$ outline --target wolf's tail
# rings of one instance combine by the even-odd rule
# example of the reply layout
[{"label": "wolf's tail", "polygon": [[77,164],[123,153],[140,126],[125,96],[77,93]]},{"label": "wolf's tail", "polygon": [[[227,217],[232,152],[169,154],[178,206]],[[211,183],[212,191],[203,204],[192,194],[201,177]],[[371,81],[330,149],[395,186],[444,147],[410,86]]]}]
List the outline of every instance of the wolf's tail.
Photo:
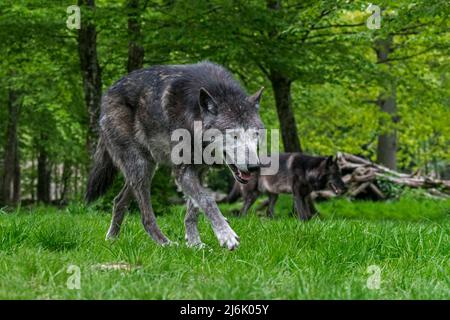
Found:
[{"label": "wolf's tail", "polygon": [[237,201],[237,200],[240,196],[240,190],[238,182],[235,181],[233,186],[231,190],[227,196],[223,199],[223,202],[227,203],[231,203]]},{"label": "wolf's tail", "polygon": [[94,162],[89,175],[88,179],[87,188],[85,196],[85,201],[89,203],[95,200],[104,194],[112,184],[117,173],[117,169],[114,165],[111,157],[106,149],[105,145],[101,138],[100,138],[94,157]]}]

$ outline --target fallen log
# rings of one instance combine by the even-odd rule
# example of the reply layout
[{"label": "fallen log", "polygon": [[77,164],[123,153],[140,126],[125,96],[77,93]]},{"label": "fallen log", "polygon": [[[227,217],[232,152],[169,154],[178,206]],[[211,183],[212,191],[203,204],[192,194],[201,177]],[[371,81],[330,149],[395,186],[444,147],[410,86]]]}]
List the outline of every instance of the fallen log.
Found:
[{"label": "fallen log", "polygon": [[450,181],[445,180],[441,180],[426,176],[421,176],[419,171],[409,174],[398,172],[355,155],[346,153],[338,152],[337,157],[338,163],[341,169],[345,174],[342,179],[349,189],[347,195],[354,197],[370,197],[376,199],[384,199],[390,197],[382,191],[382,184],[387,182],[401,187],[423,189],[425,193],[433,197],[444,198],[450,197]]}]

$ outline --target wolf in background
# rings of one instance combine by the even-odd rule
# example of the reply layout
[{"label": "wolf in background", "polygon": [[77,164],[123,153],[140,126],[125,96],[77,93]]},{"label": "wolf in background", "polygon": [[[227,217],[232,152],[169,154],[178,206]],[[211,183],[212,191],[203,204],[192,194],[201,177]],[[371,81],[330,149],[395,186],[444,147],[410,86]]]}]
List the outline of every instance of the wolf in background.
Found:
[{"label": "wolf in background", "polygon": [[[100,136],[87,186],[86,201],[91,202],[105,193],[119,170],[123,173],[125,180],[124,186],[114,201],[112,219],[107,238],[117,237],[128,206],[134,195],[141,211],[143,225],[148,234],[159,244],[166,245],[171,242],[159,228],[152,208],[150,189],[152,177],[159,164],[171,164],[171,153],[174,143],[171,139],[171,133],[179,128],[187,129],[193,134],[194,121],[201,121],[203,129],[215,128],[222,131],[229,129],[246,129],[259,130],[264,128],[258,111],[262,88],[252,96],[248,96],[229,72],[219,65],[207,62],[190,65],[179,65],[157,66],[135,71],[124,77],[109,88],[102,98],[100,120]],[[187,213],[185,218],[186,240],[189,246],[203,246],[197,227],[199,209],[203,210],[210,222],[220,245],[232,250],[239,245],[239,238],[221,213],[214,199],[201,184],[201,175],[209,167],[206,165],[183,164],[174,166],[172,171],[179,186],[187,199]],[[259,163],[226,163],[239,183],[246,183],[251,176],[249,173],[259,171]],[[224,154],[225,160],[234,158]],[[258,159],[257,155],[252,155],[252,159]],[[255,152],[254,148],[246,152]]]},{"label": "wolf in background", "polygon": [[280,193],[292,193],[294,198],[294,208],[300,220],[308,220],[318,213],[311,197],[311,192],[329,188],[337,194],[344,192],[346,188],[341,176],[341,173],[336,159],[332,157],[318,157],[307,155],[300,153],[283,153],[279,155],[279,172],[273,175],[261,175],[257,173],[252,174],[252,178],[246,185],[234,184],[233,188],[225,201],[233,201],[241,194],[243,197],[244,203],[239,215],[245,215],[256,200],[260,194],[269,194],[267,216],[274,217],[274,206]]}]

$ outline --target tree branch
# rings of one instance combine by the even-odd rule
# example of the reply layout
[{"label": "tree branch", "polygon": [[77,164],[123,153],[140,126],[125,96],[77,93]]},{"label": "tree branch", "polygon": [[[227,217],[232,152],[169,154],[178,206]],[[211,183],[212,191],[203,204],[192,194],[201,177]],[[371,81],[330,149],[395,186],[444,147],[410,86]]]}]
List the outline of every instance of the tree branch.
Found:
[{"label": "tree branch", "polygon": [[375,62],[378,64],[389,63],[387,62],[406,60],[424,54],[437,48],[436,44],[426,49],[411,55],[408,55],[400,57],[389,58],[385,60]]},{"label": "tree branch", "polygon": [[363,22],[359,23],[353,24],[341,24],[331,25],[315,27],[311,28],[311,30],[320,30],[330,28],[347,28],[362,26],[366,24]]},{"label": "tree branch", "polygon": [[270,75],[270,73],[268,71],[260,62],[256,61],[255,61],[257,65],[261,70],[268,79]]},{"label": "tree branch", "polygon": [[301,42],[303,43],[307,40],[309,35],[315,26],[320,22],[322,18],[326,16],[332,12],[332,10],[328,10],[324,9],[325,10],[322,10],[316,22],[311,25],[309,29],[305,32],[304,36],[301,38]]},{"label": "tree branch", "polygon": [[[359,34],[356,32],[342,32],[338,33],[334,33],[318,34],[308,37],[308,41],[310,39],[326,37],[330,37],[344,35],[354,35]],[[311,43],[309,42],[308,42],[306,43]]]}]

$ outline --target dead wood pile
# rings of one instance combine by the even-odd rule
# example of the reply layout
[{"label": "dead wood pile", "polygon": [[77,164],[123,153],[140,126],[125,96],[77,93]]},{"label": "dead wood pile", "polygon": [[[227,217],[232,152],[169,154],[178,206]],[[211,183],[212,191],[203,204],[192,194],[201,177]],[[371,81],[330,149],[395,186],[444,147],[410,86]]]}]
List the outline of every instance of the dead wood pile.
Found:
[{"label": "dead wood pile", "polygon": [[[432,198],[446,198],[450,197],[450,180],[441,180],[421,175],[418,173],[406,174],[395,171],[360,157],[350,154],[338,152],[337,159],[342,172],[344,182],[348,188],[347,196],[354,198],[368,198],[378,200],[389,198],[389,195],[382,191],[382,185],[393,184],[401,188],[406,187],[418,189],[419,188],[423,190],[424,194]],[[326,190],[315,192],[312,197],[326,199],[331,198],[336,196],[333,191]]]}]

